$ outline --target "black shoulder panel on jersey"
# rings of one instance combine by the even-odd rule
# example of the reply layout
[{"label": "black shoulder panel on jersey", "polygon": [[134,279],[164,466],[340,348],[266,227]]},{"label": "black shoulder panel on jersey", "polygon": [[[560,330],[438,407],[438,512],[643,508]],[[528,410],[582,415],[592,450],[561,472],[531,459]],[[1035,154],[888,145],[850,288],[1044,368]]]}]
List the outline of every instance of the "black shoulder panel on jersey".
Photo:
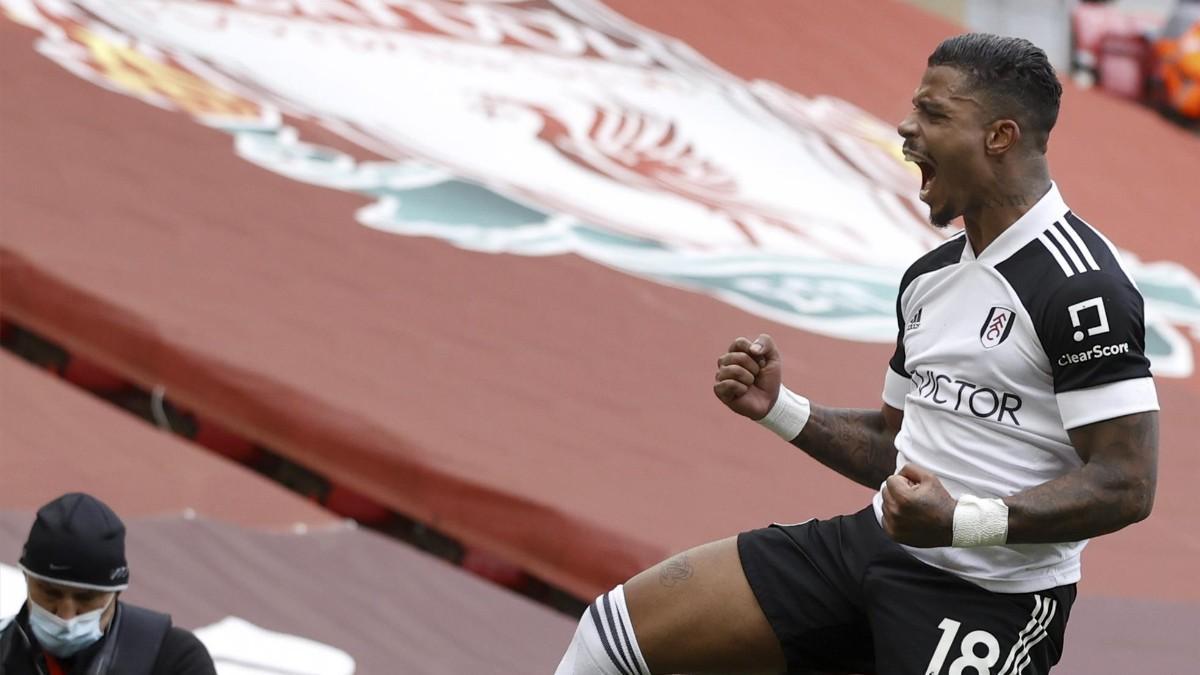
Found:
[{"label": "black shoulder panel on jersey", "polygon": [[[1100,270],[1125,273],[1112,251],[1096,230],[1069,210],[1062,221],[1056,224],[1060,231],[1065,232],[1069,235],[1073,233],[1077,234],[1086,249],[1086,253],[1090,254]],[[1079,242],[1072,241],[1077,249]],[[1090,267],[1090,262],[1085,263]]]},{"label": "black shoulder panel on jersey", "polygon": [[907,269],[901,280],[896,299],[896,310],[898,333],[895,351],[889,363],[894,372],[908,378],[909,374],[904,367],[905,355],[903,340],[905,328],[905,319],[900,301],[906,289],[917,277],[960,262],[966,239],[965,233],[960,233],[919,258]]},{"label": "black shoulder panel on jersey", "polygon": [[903,295],[908,286],[918,277],[924,274],[930,273],[959,262],[967,239],[965,234],[960,233],[940,245],[919,258],[908,268],[903,276],[898,292],[898,298]]},{"label": "black shoulder panel on jersey", "polygon": [[1030,317],[1051,366],[1056,392],[1070,391],[1124,380],[1150,376],[1149,361],[1144,355],[1145,335],[1143,297],[1132,284],[1107,245],[1092,228],[1069,212],[1065,219],[1053,224],[1042,235],[996,266],[1017,294]]}]

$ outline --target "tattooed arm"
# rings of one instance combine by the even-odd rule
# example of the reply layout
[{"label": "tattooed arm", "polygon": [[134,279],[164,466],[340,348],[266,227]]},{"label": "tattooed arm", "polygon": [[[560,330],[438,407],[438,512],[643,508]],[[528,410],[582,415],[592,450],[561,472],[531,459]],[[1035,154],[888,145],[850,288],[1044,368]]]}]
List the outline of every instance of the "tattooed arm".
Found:
[{"label": "tattooed arm", "polygon": [[868,488],[878,489],[882,482],[896,470],[896,452],[894,439],[900,428],[903,412],[886,405],[880,410],[827,408],[813,404],[809,421],[791,443],[834,471]]},{"label": "tattooed arm", "polygon": [[1082,467],[1037,487],[1004,498],[1009,508],[1009,543],[1026,543],[1076,541],[1112,532],[1148,517],[1153,504],[1156,484],[1158,429],[1158,412],[1145,412],[1090,424],[1069,431],[1070,440],[1084,463]]},{"label": "tattooed arm", "polygon": [[[826,466],[858,483],[873,489],[878,487],[895,469],[896,453],[893,440],[901,425],[903,412],[885,405],[881,411],[832,408],[812,405],[809,419],[800,434],[790,442]],[[771,410],[780,390],[782,375],[782,361],[778,350],[769,336],[764,334],[752,342],[743,336],[736,339],[718,360],[714,392],[721,401],[733,411],[751,419],[760,420]]]},{"label": "tattooed arm", "polygon": [[[1083,461],[1083,466],[1048,482],[1004,498],[1009,509],[1007,543],[1050,543],[1082,540],[1115,531],[1147,517],[1151,511],[1156,485],[1158,412],[1143,412],[1086,425],[1069,431],[1070,440]],[[935,475],[910,463],[896,475],[888,478],[883,492],[884,530],[898,542],[919,548],[951,545],[955,502]]]}]

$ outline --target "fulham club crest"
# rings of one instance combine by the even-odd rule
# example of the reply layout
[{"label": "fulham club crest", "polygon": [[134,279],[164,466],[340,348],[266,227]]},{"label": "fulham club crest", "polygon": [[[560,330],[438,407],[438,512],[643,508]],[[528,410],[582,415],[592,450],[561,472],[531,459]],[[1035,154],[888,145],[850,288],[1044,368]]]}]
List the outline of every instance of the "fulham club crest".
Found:
[{"label": "fulham club crest", "polygon": [[1008,336],[1011,330],[1015,312],[1011,309],[994,305],[990,310],[980,330],[980,339],[984,349],[991,349],[1002,343]]}]

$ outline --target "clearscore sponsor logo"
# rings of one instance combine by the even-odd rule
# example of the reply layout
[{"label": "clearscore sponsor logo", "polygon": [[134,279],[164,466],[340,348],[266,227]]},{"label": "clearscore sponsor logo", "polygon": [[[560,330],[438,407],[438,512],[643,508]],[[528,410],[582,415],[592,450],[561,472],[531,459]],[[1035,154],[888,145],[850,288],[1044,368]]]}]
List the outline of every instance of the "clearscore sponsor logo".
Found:
[{"label": "clearscore sponsor logo", "polygon": [[1129,344],[1126,342],[1115,345],[1103,346],[1097,345],[1088,350],[1072,354],[1065,354],[1059,357],[1058,361],[1058,365],[1063,366],[1081,363],[1089,361],[1108,357],[1129,352]]},{"label": "clearscore sponsor logo", "polygon": [[1016,413],[1022,407],[1022,399],[1018,395],[1005,392],[999,392],[994,389],[927,370],[923,372],[913,372],[912,380],[916,387],[917,395],[943,407],[951,408],[956,411],[968,411],[976,417],[1005,422],[1006,413],[1012,424],[1020,426]]}]

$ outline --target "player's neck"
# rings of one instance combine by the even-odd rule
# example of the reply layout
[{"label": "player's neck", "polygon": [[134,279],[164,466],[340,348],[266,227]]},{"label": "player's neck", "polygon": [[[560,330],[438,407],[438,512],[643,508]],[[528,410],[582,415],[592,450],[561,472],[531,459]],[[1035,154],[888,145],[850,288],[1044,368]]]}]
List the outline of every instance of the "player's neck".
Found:
[{"label": "player's neck", "polygon": [[976,256],[980,255],[991,243],[1025,214],[1050,190],[1051,183],[1048,171],[1043,162],[1018,179],[1006,181],[997,180],[995,186],[985,198],[980,200],[979,206],[964,213],[964,222],[968,240]]}]

